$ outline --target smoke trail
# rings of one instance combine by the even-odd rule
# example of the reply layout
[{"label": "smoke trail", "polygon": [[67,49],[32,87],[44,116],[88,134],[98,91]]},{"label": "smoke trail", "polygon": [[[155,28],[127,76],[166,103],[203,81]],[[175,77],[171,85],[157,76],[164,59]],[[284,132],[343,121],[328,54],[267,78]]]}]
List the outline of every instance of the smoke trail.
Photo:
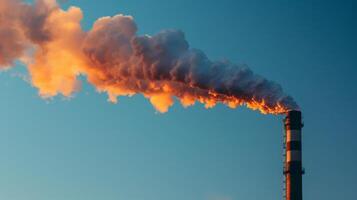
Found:
[{"label": "smoke trail", "polygon": [[27,4],[20,0],[0,0],[0,68],[9,68],[15,60],[20,60],[27,65],[32,85],[39,89],[39,95],[46,98],[58,95],[70,96],[80,89],[81,85],[77,77],[82,74],[87,77],[88,82],[95,86],[98,91],[107,93],[111,102],[117,102],[118,96],[131,96],[137,94],[141,94],[148,98],[155,108],[160,112],[167,112],[169,107],[173,105],[175,96],[185,107],[191,106],[198,102],[205,104],[206,109],[213,107],[218,103],[223,103],[233,108],[243,105],[255,110],[259,110],[263,113],[279,114],[291,109],[298,109],[297,105],[292,98],[284,93],[280,85],[253,73],[249,68],[228,62],[212,61],[200,50],[190,48],[183,32],[176,30],[165,30],[153,36],[146,35],[142,36],[137,35],[137,26],[131,16],[117,15],[113,17],[104,17],[97,20],[90,31],[84,32],[79,24],[83,16],[81,10],[76,7],[71,7],[67,10],[62,10],[55,0],[38,0],[31,4]]}]

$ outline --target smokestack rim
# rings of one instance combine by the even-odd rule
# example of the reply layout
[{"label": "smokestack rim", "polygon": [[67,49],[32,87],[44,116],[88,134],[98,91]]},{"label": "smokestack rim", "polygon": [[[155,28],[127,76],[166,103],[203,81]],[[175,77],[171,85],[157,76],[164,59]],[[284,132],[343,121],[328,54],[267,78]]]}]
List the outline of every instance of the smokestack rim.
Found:
[{"label": "smokestack rim", "polygon": [[301,130],[302,126],[303,128],[302,117],[302,112],[299,110],[290,110],[286,112],[286,117],[284,118],[284,122],[286,130]]}]

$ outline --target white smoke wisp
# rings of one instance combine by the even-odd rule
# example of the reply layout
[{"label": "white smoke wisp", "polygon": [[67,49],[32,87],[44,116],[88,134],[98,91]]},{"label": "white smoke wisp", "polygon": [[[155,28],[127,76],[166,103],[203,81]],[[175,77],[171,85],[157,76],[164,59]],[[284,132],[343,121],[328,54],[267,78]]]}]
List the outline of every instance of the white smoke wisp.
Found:
[{"label": "white smoke wisp", "polygon": [[83,17],[82,11],[76,7],[71,7],[67,10],[62,10],[55,0],[38,0],[31,5],[19,0],[0,0],[0,68],[10,68],[15,60],[22,60],[26,64],[31,80],[32,85],[38,89],[41,96],[46,98],[58,95],[70,96],[80,90],[81,85],[78,79],[79,74],[86,76],[89,83],[93,85],[100,92],[106,92],[111,102],[117,102],[118,97],[141,94],[148,98],[159,112],[166,112],[174,103],[174,96],[186,107],[191,106],[198,102],[203,103],[207,109],[213,107],[218,103],[222,103],[234,108],[244,105],[254,110],[258,110],[265,114],[280,114],[292,109],[298,109],[298,105],[289,95],[285,94],[280,85],[255,74],[247,66],[241,66],[228,62],[212,61],[201,51],[190,47],[183,32],[176,30],[164,30],[153,36],[143,35],[137,35],[137,27],[132,16],[117,15],[112,17],[104,17],[97,20],[90,31],[83,31],[80,24]]}]

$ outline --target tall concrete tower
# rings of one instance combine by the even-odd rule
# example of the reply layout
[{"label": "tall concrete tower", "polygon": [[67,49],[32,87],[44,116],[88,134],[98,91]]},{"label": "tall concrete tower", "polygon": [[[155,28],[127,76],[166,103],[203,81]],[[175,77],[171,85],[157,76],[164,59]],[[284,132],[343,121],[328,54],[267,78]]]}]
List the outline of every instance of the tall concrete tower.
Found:
[{"label": "tall concrete tower", "polygon": [[301,146],[302,148],[301,141],[302,137],[301,136],[301,130],[303,126],[301,119],[301,112],[299,111],[293,110],[288,112],[286,118],[284,119],[285,131],[285,161],[284,165],[285,185],[285,196],[286,200],[302,200],[302,176],[304,173],[302,166],[302,155]]}]

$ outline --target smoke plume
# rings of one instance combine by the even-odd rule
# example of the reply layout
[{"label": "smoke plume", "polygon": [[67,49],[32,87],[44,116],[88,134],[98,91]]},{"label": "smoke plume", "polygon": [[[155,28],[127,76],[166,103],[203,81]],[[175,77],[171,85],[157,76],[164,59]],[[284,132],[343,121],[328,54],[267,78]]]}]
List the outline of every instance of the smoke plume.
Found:
[{"label": "smoke plume", "polygon": [[0,69],[10,68],[17,59],[23,62],[27,67],[32,85],[37,88],[41,97],[46,98],[58,95],[69,96],[80,90],[81,84],[78,78],[81,74],[100,92],[107,92],[109,101],[114,102],[121,96],[132,96],[136,94],[141,94],[147,98],[159,112],[167,112],[176,97],[184,107],[192,106],[197,102],[203,103],[207,109],[213,107],[218,103],[223,103],[232,108],[244,105],[252,109],[261,111],[262,113],[279,114],[298,107],[294,100],[283,91],[280,85],[255,74],[245,66],[241,66],[225,61],[211,61],[202,51],[190,48],[183,32],[176,30],[165,30],[153,36],[145,35],[137,35],[137,27],[132,16],[117,15],[112,17],[104,17],[97,20],[90,31],[83,31],[80,24],[83,17],[82,11],[76,7],[71,7],[67,10],[61,9],[56,0],[37,0],[31,4],[18,0],[0,0]]}]

